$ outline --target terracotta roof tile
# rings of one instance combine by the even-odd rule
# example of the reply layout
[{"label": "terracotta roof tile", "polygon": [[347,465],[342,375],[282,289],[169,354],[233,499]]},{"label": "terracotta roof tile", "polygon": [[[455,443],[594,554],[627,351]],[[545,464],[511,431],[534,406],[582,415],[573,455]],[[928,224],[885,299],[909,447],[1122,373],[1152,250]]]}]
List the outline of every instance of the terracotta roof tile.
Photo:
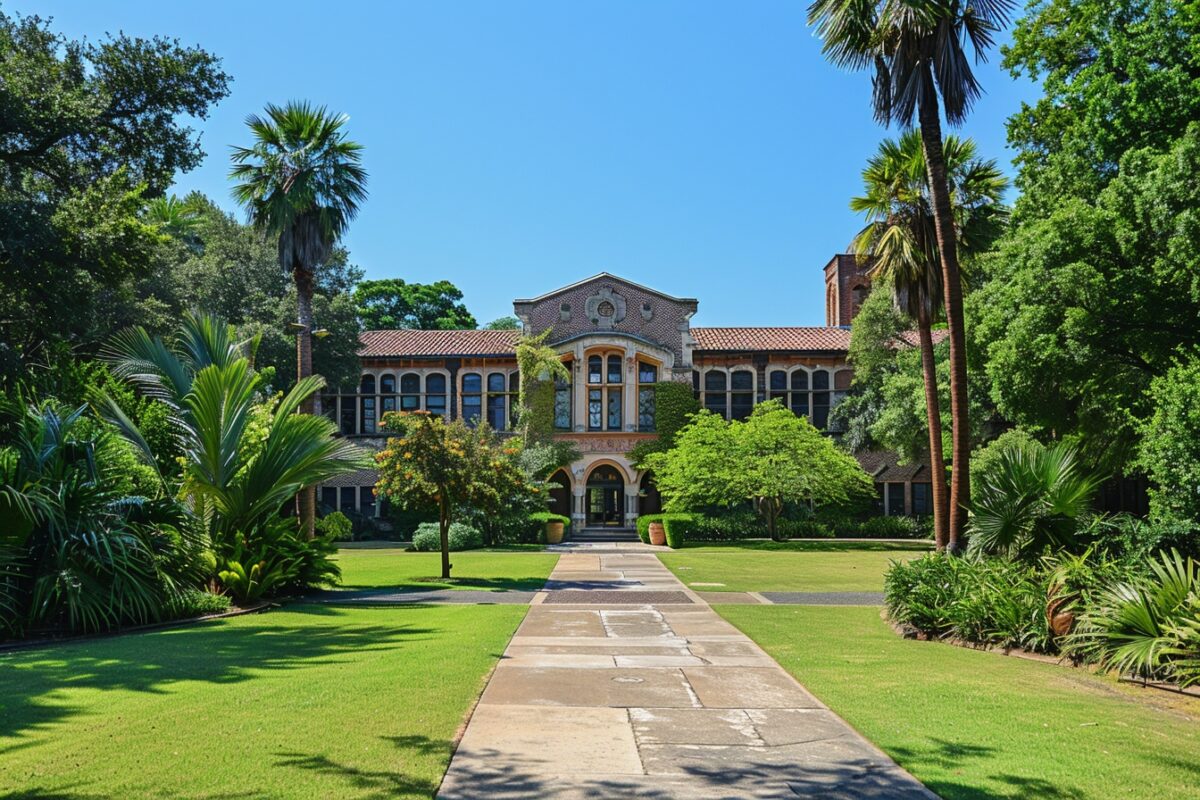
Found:
[{"label": "terracotta roof tile", "polygon": [[359,357],[413,357],[464,356],[514,356],[519,330],[434,330],[394,329],[366,331],[360,335]]},{"label": "terracotta roof tile", "polygon": [[840,327],[814,326],[810,327],[734,327],[692,328],[691,332],[696,341],[696,349],[706,351],[847,351],[850,343],[850,329]]}]

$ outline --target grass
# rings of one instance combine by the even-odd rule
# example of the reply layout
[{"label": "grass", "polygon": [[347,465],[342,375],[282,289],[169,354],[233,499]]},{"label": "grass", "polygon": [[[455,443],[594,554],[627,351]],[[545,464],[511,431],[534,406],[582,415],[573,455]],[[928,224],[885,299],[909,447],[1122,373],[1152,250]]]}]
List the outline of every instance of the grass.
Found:
[{"label": "grass", "polygon": [[[659,558],[684,583],[706,591],[806,591],[811,592],[882,591],[884,574],[891,561],[912,558],[928,550],[928,543],[916,542],[911,544],[839,542],[835,541],[777,542],[752,542],[715,543],[688,547],[668,553],[660,553]],[[703,583],[723,585],[715,586],[695,586]]]},{"label": "grass", "polygon": [[357,549],[344,548],[338,551],[337,561],[342,571],[342,588],[359,590],[374,588],[504,590],[532,591],[540,589],[557,561],[557,554],[528,551],[488,550],[463,551],[451,554],[451,581],[440,580],[440,553],[419,553],[387,548]]},{"label": "grass", "polygon": [[889,630],[874,607],[717,606],[719,613],[754,639],[812,692],[946,800],[981,800],[985,798],[1029,798],[1081,800],[1122,797],[1168,800],[1196,797],[1200,778],[1200,701],[1121,684],[1086,672],[937,643],[904,640]]},{"label": "grass", "polygon": [[430,798],[448,764],[453,736],[526,610],[523,606],[422,606],[380,609],[303,606],[159,632],[115,637],[0,655],[0,797],[66,800],[135,797],[188,798]]}]

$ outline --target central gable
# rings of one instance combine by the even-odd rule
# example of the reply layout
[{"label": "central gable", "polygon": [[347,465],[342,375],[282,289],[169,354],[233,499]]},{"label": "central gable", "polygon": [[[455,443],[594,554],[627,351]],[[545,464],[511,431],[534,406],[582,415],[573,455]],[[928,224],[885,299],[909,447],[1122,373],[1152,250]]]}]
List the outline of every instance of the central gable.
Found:
[{"label": "central gable", "polygon": [[697,300],[689,298],[678,298],[607,273],[600,274],[534,298],[514,301],[514,311],[528,333],[536,335],[549,328],[553,330],[547,343],[554,344],[589,334],[625,334],[654,344],[676,354],[677,363],[685,363],[684,352],[685,342],[690,340],[689,321],[697,309]]}]

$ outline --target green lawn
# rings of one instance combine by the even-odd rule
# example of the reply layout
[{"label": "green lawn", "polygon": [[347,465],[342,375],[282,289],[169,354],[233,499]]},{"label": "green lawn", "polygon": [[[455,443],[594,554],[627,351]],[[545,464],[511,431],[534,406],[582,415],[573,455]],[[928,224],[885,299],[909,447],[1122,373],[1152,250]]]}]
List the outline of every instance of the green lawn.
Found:
[{"label": "green lawn", "polygon": [[939,795],[950,800],[981,800],[985,798],[1139,798],[1167,800],[1197,797],[1200,785],[1200,701],[1152,690],[1135,688],[1077,670],[942,644],[900,639],[885,625],[874,607],[723,606],[716,610],[758,642],[811,691]]},{"label": "green lawn", "polygon": [[[765,542],[717,543],[686,547],[678,551],[659,554],[659,558],[685,584],[704,591],[832,591],[882,591],[883,576],[891,560],[911,559],[930,548],[924,541],[910,544],[841,542]],[[718,586],[696,586],[696,584],[723,584]]]},{"label": "green lawn", "polygon": [[440,580],[440,553],[418,553],[395,549],[358,549],[342,548],[337,555],[337,561],[342,570],[342,589],[361,589],[399,587],[414,589],[539,590],[557,562],[558,555],[530,550],[481,550],[452,553],[452,579],[448,582]]},{"label": "green lawn", "polygon": [[526,610],[524,606],[424,606],[378,609],[295,606],[284,610],[159,632],[122,636],[0,655],[0,797],[48,800],[152,797],[171,798],[430,798],[449,762],[452,738]]}]

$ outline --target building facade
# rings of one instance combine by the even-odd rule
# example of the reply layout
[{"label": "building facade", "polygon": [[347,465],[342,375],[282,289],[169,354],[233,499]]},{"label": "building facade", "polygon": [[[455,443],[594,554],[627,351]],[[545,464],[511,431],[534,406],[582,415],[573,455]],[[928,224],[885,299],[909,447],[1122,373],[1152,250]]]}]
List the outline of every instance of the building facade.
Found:
[{"label": "building facade", "polygon": [[[836,256],[826,268],[827,326],[806,327],[693,327],[690,322],[698,307],[697,299],[673,296],[606,273],[513,304],[523,330],[385,330],[364,332],[360,352],[362,371],[359,387],[323,395],[322,408],[344,434],[381,446],[380,418],[386,412],[424,410],[454,419],[484,420],[497,431],[512,430],[516,418],[519,379],[515,348],[519,335],[551,331],[546,342],[559,352],[572,378],[555,386],[555,436],[575,443],[582,457],[552,477],[553,510],[571,517],[576,528],[632,527],[638,515],[662,510],[653,476],[637,469],[627,455],[639,442],[655,436],[655,383],[673,381],[690,385],[703,407],[728,419],[746,418],[757,403],[776,398],[798,415],[807,416],[818,429],[828,430],[830,411],[850,387],[852,373],[846,362],[850,334],[848,323],[862,300],[857,293],[867,278],[851,256]],[[325,506],[372,516],[380,512],[373,494],[374,472],[363,471],[322,487],[321,500]],[[897,473],[894,463],[875,472],[880,483],[880,506],[884,513],[922,513],[927,490],[912,488],[920,474]],[[902,482],[901,490],[889,489],[889,482]]]}]

